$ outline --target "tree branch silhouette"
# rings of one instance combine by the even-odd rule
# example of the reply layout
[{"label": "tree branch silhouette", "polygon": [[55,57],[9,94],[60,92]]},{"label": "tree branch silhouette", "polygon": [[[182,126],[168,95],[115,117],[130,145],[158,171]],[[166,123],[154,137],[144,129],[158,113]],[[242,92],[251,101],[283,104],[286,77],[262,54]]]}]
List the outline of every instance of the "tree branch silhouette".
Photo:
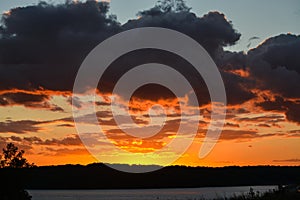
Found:
[{"label": "tree branch silhouette", "polygon": [[[3,153],[2,157],[0,154],[0,168],[28,168],[36,166],[33,164],[35,163],[29,163],[27,159],[23,157],[23,156],[25,152],[24,150],[19,150],[17,146],[16,146],[12,143],[8,143],[6,147],[7,148],[3,148]],[[2,158],[3,156],[3,160]]]}]

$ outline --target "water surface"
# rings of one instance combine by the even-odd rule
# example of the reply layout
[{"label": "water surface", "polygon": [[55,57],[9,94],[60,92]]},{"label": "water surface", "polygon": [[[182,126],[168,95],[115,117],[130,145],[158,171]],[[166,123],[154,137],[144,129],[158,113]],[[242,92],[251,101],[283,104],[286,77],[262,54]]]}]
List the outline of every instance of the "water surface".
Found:
[{"label": "water surface", "polygon": [[243,187],[217,187],[195,188],[166,189],[150,189],[128,190],[29,190],[30,195],[32,195],[32,200],[157,200],[155,199],[164,200],[180,200],[199,199],[203,198],[210,199],[218,197],[229,197],[235,194],[239,195],[240,194],[249,192],[250,188],[251,187],[256,191],[262,193],[276,188],[276,186],[241,186]]}]

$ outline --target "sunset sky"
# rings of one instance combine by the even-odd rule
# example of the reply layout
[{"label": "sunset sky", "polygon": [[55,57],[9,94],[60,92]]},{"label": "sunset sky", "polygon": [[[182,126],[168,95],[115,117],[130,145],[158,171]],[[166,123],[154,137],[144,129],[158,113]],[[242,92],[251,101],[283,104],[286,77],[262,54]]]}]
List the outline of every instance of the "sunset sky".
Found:
[{"label": "sunset sky", "polygon": [[[110,10],[107,3],[92,1],[44,3],[37,4],[35,0],[0,1],[2,16],[0,31],[0,149],[11,141],[26,151],[27,160],[38,165],[85,164],[96,162],[125,163],[129,164],[163,164],[164,157],[172,156],[172,152],[165,152],[153,163],[146,155],[162,148],[175,138],[180,123],[180,112],[188,116],[182,123],[186,127],[198,126],[198,132],[192,144],[184,154],[172,164],[195,166],[262,165],[300,165],[300,25],[300,3],[296,0],[278,2],[268,1],[250,1],[246,2],[226,1],[209,1],[187,0],[187,5],[191,10],[165,12],[157,8],[154,0],[119,0],[111,1]],[[98,120],[108,139],[97,138],[97,133],[90,133],[83,136],[88,143],[83,144],[74,125],[72,110],[72,96],[73,86],[78,69],[86,56],[95,46],[109,37],[121,32],[135,28],[151,26],[169,28],[179,31],[191,37],[205,48],[216,64],[224,81],[228,102],[226,120],[219,141],[209,155],[201,159],[198,155],[210,122],[211,106],[207,88],[201,77],[196,76],[189,63],[185,60],[167,52],[148,49],[129,53],[113,62],[102,78],[97,90],[97,96],[95,104],[82,94],[84,100],[73,99],[73,107],[78,109],[95,106]],[[189,80],[199,101],[200,121],[195,121],[194,107],[189,100],[189,91],[179,97],[166,88],[156,85],[150,85],[139,88],[131,98],[129,106],[131,118],[140,128],[150,123],[148,110],[154,105],[161,105],[165,110],[166,120],[158,134],[150,138],[142,139],[126,135],[123,130],[131,131],[138,128],[130,124],[122,112],[123,105],[117,105],[118,114],[122,119],[122,130],[118,127],[110,110],[113,88],[122,74],[134,67],[148,62],[156,62],[174,67]],[[145,158],[140,161],[131,156],[121,161],[108,143],[111,143],[131,155],[138,153],[145,154]],[[81,122],[89,131],[95,125],[91,123],[91,113],[83,113]],[[98,160],[85,148],[96,149],[107,160]],[[159,109],[156,119],[153,129],[164,120]],[[122,94],[118,94],[118,98],[122,99]],[[183,105],[184,112],[178,105]]]}]

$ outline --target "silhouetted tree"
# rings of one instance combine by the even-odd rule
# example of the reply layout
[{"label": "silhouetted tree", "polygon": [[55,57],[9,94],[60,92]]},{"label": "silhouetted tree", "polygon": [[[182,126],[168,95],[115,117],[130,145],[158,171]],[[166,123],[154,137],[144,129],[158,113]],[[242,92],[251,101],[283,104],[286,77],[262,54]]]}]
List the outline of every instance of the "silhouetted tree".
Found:
[{"label": "silhouetted tree", "polygon": [[[7,144],[6,148],[3,148],[3,156],[1,156],[0,154],[0,168],[27,168],[32,167],[34,166],[33,162],[31,165],[27,160],[27,159],[23,157],[24,153],[25,153],[24,150],[18,150],[18,147],[13,144],[14,143],[10,143],[8,144]],[[3,157],[3,160],[2,158]]]},{"label": "silhouetted tree", "polygon": [[32,198],[25,189],[24,191],[24,182],[28,181],[25,175],[23,175],[19,168],[30,168],[36,165],[30,164],[27,159],[23,157],[24,153],[24,150],[19,150],[18,147],[11,143],[9,143],[3,150],[3,155],[0,155],[0,168],[3,168],[1,179],[0,196],[0,200],[4,199],[7,200],[29,200]]}]

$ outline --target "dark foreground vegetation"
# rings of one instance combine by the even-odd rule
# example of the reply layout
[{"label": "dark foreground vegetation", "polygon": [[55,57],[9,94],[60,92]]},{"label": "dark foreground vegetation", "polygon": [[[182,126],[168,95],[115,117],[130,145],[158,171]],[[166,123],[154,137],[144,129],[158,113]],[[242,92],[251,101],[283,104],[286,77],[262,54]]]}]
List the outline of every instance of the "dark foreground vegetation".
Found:
[{"label": "dark foreground vegetation", "polygon": [[31,198],[27,191],[23,190],[28,180],[28,175],[19,169],[26,168],[31,168],[36,166],[28,162],[23,156],[25,152],[23,150],[19,150],[14,144],[10,143],[3,149],[2,156],[0,153],[0,168],[2,168],[0,174],[0,200],[30,200]]},{"label": "dark foreground vegetation", "polygon": [[[281,186],[276,190],[269,191],[265,193],[261,194],[258,192],[254,192],[251,187],[249,193],[241,195],[236,196],[228,197],[213,199],[214,200],[299,200],[300,198],[300,192],[298,186],[294,185],[290,185],[290,186],[281,187]],[[206,199],[201,199],[204,200]]]}]

